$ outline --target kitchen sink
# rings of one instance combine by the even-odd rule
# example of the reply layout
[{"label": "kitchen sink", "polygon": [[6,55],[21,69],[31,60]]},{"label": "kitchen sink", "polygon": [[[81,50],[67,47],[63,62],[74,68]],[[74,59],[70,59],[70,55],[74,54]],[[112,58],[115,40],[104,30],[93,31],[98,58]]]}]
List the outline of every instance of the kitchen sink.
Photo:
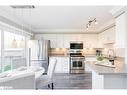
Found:
[{"label": "kitchen sink", "polygon": [[112,65],[112,62],[108,61],[98,61],[94,64],[97,65],[109,67],[115,68],[115,65]]}]

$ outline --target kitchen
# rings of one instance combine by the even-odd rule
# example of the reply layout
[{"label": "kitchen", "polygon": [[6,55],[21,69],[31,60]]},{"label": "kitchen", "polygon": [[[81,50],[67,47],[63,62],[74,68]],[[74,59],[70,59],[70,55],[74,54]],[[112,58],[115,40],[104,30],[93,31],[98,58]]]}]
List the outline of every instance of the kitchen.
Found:
[{"label": "kitchen", "polygon": [[[31,5],[33,6],[25,6],[29,9],[26,9],[22,6],[0,6],[1,16],[1,25],[6,26],[8,25],[9,28],[16,27],[20,28],[19,32],[16,34],[21,35],[26,37],[25,40],[23,54],[19,55],[22,49],[16,50],[17,46],[14,39],[18,39],[19,37],[13,39],[12,37],[13,42],[12,47],[13,45],[13,50],[9,49],[4,50],[4,46],[2,44],[4,44],[2,36],[1,36],[2,42],[1,40],[1,57],[9,56],[8,57],[12,58],[12,55],[17,55],[17,57],[25,57],[25,62],[21,60],[17,62],[19,67],[25,66],[22,63],[26,63],[25,67],[33,66],[33,69],[37,65],[44,67],[45,71],[42,76],[46,75],[48,67],[50,60],[55,59],[57,60],[54,72],[54,89],[126,89],[127,85],[126,78],[127,78],[126,57],[127,52],[126,47],[126,21],[125,23],[126,17],[126,7],[120,6],[65,6],[37,6]],[[48,45],[44,44],[47,40],[49,43]],[[18,18],[23,18],[18,22],[17,24]],[[77,81],[79,85],[75,86],[76,82]],[[2,31],[1,35],[6,35]],[[11,64],[14,64],[12,59]],[[66,80],[64,84],[63,80]],[[43,89],[49,89],[44,87]],[[8,16],[11,14],[12,17]],[[46,56],[44,59],[42,57]],[[69,84],[70,80],[72,82]],[[42,56],[41,55],[44,53],[44,55]],[[3,28],[1,31],[5,29]],[[1,66],[3,65],[1,62]],[[46,48],[43,47],[46,46]]]}]

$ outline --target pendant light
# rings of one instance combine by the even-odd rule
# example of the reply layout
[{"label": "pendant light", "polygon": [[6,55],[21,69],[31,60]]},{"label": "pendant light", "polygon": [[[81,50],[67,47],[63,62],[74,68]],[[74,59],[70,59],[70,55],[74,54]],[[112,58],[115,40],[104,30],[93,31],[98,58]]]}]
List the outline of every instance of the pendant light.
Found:
[{"label": "pendant light", "polygon": [[89,20],[87,24],[86,25],[86,30],[88,31],[89,28],[92,24],[93,22],[96,26],[98,23],[95,17],[93,20]]},{"label": "pendant light", "polygon": [[[33,41],[31,37],[30,39],[27,43],[27,46],[29,49],[33,46],[34,40]],[[31,33],[32,29],[31,24],[29,24],[29,30]],[[29,9],[29,15],[31,18],[31,9]]]},{"label": "pendant light", "polygon": [[[17,48],[17,42],[15,38],[15,35],[14,38],[12,40],[11,47],[13,48]],[[15,17],[14,13],[15,15],[15,11],[13,9],[13,14]]]},{"label": "pendant light", "polygon": [[[28,58],[29,56],[28,60],[29,62],[28,63],[28,67],[32,66],[31,65],[31,48],[32,48],[34,44],[34,39],[33,41],[30,37],[30,41],[29,39],[27,43],[28,53]],[[31,33],[31,25],[29,23],[29,30]],[[29,16],[31,16],[31,10],[29,8]]]},{"label": "pendant light", "polygon": [[[22,19],[22,24],[21,29],[22,27],[21,31],[21,35],[22,37],[20,41],[19,46],[20,48],[24,48],[25,44],[24,45],[24,40],[23,35],[24,37],[23,32],[24,28],[23,27],[23,21]],[[23,9],[21,9],[21,15],[23,19]]]},{"label": "pendant light", "polygon": [[14,39],[12,41],[12,48],[17,48],[17,42],[14,36]]}]

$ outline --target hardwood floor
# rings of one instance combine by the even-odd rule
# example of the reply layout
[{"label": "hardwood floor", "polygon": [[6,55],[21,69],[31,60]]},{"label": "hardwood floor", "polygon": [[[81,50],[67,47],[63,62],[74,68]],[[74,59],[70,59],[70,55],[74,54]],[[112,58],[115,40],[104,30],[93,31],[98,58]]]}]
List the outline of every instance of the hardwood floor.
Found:
[{"label": "hardwood floor", "polygon": [[[74,89],[92,89],[92,73],[77,74],[68,74],[62,73],[64,74],[60,73],[56,73],[58,74],[54,74],[53,78],[54,82],[54,89],[64,89],[62,90],[67,89],[71,89],[69,90]],[[47,87],[43,87],[45,88],[41,88],[43,89],[47,89]]]}]

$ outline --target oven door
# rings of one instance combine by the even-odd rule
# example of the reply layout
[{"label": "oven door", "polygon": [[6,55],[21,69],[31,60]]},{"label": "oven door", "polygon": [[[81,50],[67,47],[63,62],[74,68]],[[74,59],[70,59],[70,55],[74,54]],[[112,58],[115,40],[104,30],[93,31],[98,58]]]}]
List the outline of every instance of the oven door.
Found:
[{"label": "oven door", "polygon": [[77,69],[75,70],[80,69],[78,70],[83,69],[84,69],[84,61],[82,60],[71,60],[71,69]]}]

